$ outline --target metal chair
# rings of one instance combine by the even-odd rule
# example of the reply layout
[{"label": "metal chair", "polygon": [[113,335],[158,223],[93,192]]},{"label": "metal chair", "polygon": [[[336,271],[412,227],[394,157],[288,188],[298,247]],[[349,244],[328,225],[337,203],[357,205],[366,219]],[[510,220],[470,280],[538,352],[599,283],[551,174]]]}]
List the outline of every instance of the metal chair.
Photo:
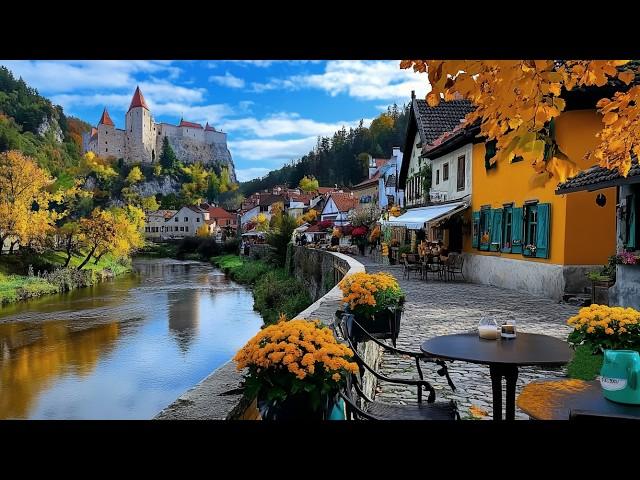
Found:
[{"label": "metal chair", "polygon": [[463,271],[464,258],[462,255],[455,253],[450,253],[446,267],[446,274],[449,278],[453,278],[455,281],[455,275],[461,275],[463,280],[467,281],[464,276]]},{"label": "metal chair", "polygon": [[402,262],[404,267],[403,272],[403,279],[405,275],[408,280],[411,272],[420,272],[422,275],[422,266],[420,263],[418,254],[413,254],[409,253],[402,257]]},{"label": "metal chair", "polygon": [[[427,357],[421,353],[407,351],[391,347],[371,337],[372,341],[393,352],[414,357],[420,380],[388,377],[378,372],[368,365],[358,352],[350,337],[351,323],[356,322],[352,315],[344,314],[334,322],[334,329],[339,335],[347,343],[354,353],[354,360],[358,364],[360,372],[347,377],[346,385],[339,393],[345,402],[347,413],[347,419],[396,420],[449,420],[460,419],[456,402],[452,401],[435,402],[435,390],[429,382],[424,380],[420,364],[421,359],[444,365],[438,373],[446,376],[453,389],[455,388],[449,378],[443,361]],[[417,405],[393,405],[375,401],[368,397],[362,389],[361,377],[366,369],[377,379],[384,382],[417,386]],[[423,404],[423,389],[428,392],[427,402]],[[352,395],[354,389],[357,396]]]}]

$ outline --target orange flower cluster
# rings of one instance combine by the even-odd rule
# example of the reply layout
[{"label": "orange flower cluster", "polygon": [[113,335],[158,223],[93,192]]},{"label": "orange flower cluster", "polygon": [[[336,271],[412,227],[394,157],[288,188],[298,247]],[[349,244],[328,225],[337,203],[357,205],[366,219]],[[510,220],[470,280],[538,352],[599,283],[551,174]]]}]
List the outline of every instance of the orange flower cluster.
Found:
[{"label": "orange flower cluster", "polygon": [[640,348],[640,312],[632,308],[614,307],[594,304],[590,306],[580,309],[578,315],[571,317],[566,323],[575,329],[569,336],[568,341],[578,344],[584,341],[588,342],[602,349],[621,348]]},{"label": "orange flower cluster", "polygon": [[356,273],[347,276],[338,284],[343,293],[343,297],[342,301],[349,304],[349,306],[353,311],[358,305],[371,306],[377,306],[375,295],[378,292],[390,290],[394,293],[401,294],[401,289],[396,279],[390,274],[385,272],[371,274],[367,273]]},{"label": "orange flower cluster", "polygon": [[336,382],[340,381],[345,372],[358,372],[357,364],[349,361],[354,354],[349,348],[342,344],[338,343],[331,329],[321,326],[320,320],[290,320],[271,325],[263,329],[251,339],[247,343],[234,357],[238,370],[255,366],[258,373],[265,370],[280,371],[285,374],[292,374],[300,380],[310,376],[319,375],[323,376],[328,375]]}]

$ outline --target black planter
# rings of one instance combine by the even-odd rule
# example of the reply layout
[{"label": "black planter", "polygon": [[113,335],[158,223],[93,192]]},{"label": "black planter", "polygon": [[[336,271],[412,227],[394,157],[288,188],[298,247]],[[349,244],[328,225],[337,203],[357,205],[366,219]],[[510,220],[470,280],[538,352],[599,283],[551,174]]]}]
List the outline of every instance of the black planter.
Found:
[{"label": "black planter", "polygon": [[269,402],[258,397],[257,402],[257,406],[263,420],[270,421],[285,421],[326,420],[336,403],[335,396],[325,398],[318,410],[313,410],[309,396],[304,393],[299,393],[294,395],[288,395],[284,401],[279,402]]},{"label": "black planter", "polygon": [[[353,323],[350,329],[350,335],[353,342],[359,342],[369,340],[367,333],[372,337],[379,339],[390,339],[395,347],[403,311],[402,305],[397,307],[385,309],[372,315],[355,314],[354,317],[357,323]],[[335,314],[342,315],[340,311]]]}]

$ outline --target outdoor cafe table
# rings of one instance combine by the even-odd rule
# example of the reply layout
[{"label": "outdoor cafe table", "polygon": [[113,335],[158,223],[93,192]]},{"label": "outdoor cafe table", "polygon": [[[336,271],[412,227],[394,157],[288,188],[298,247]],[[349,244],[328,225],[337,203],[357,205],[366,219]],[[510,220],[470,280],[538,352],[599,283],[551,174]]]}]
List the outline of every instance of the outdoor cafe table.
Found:
[{"label": "outdoor cafe table", "polygon": [[560,366],[569,362],[573,356],[573,352],[567,343],[561,340],[550,336],[538,334],[520,333],[513,339],[505,339],[489,340],[480,338],[477,332],[456,334],[435,337],[424,342],[421,346],[421,350],[429,355],[443,359],[456,360],[489,365],[492,385],[493,405],[493,420],[502,420],[502,377],[506,378],[506,420],[515,420],[515,390],[519,366]]},{"label": "outdoor cafe table", "polygon": [[605,417],[618,417],[631,418],[635,417],[640,421],[640,405],[634,405],[617,403],[605,398],[599,381],[587,381],[573,379],[569,380],[553,380],[532,382],[525,386],[518,397],[517,404],[519,408],[531,418],[538,420],[569,420],[572,413],[577,414],[581,413]]}]

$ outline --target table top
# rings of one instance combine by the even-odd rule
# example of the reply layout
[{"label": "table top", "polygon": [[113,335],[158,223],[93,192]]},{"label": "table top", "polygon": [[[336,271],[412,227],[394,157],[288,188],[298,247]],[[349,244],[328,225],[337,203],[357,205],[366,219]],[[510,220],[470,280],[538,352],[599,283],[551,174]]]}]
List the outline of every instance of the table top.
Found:
[{"label": "table top", "polygon": [[567,343],[557,338],[545,335],[526,333],[518,333],[515,339],[505,339],[489,340],[480,338],[477,332],[455,334],[435,337],[424,342],[421,346],[421,350],[427,354],[445,359],[458,360],[481,364],[510,365],[562,365],[568,363],[573,357],[573,351]]},{"label": "table top", "polygon": [[607,416],[614,416],[618,415],[636,417],[640,419],[640,405],[630,405],[614,402],[604,397],[599,381],[587,381],[571,379],[567,380],[539,381],[527,384],[523,389],[516,402],[518,407],[525,413],[534,419],[543,420],[568,420],[571,411],[580,411]]}]

